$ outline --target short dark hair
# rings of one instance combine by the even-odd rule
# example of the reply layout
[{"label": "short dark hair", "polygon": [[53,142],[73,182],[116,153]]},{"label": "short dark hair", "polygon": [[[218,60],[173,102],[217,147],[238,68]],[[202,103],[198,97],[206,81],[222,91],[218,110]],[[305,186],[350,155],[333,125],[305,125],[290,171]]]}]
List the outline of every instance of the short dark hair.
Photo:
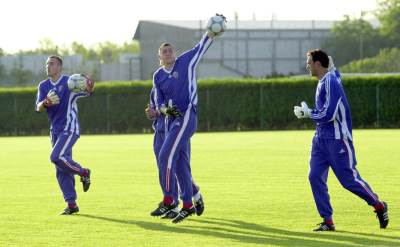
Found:
[{"label": "short dark hair", "polygon": [[328,68],[329,64],[329,58],[326,52],[325,52],[320,49],[315,49],[307,52],[307,56],[311,56],[314,63],[318,61],[319,61],[322,67],[327,68]]},{"label": "short dark hair", "polygon": [[63,63],[63,62],[61,57],[57,55],[52,55],[47,58],[53,58],[57,60],[62,67]]}]

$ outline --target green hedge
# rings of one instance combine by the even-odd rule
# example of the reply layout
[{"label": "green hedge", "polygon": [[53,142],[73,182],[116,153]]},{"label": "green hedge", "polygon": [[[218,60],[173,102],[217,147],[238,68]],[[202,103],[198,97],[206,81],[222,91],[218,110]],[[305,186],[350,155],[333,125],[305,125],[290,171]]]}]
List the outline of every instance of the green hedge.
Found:
[{"label": "green hedge", "polygon": [[[259,130],[284,129],[306,129],[315,127],[313,122],[308,120],[297,120],[293,115],[293,106],[303,100],[313,105],[316,84],[316,80],[308,77],[291,78],[265,79],[261,80],[247,79],[201,80],[198,87],[199,101],[198,107],[200,131]],[[97,84],[95,94],[91,97],[79,100],[79,116],[83,133],[141,133],[150,131],[150,123],[144,116],[144,107],[149,100],[149,94],[151,87],[151,81],[138,81],[134,82],[110,82]],[[359,128],[379,127],[390,128],[400,128],[400,76],[370,76],[368,77],[344,77],[344,84],[351,107],[354,127]],[[45,113],[38,114],[34,112],[36,88],[0,88],[0,135],[27,135],[48,134],[49,125]]]}]

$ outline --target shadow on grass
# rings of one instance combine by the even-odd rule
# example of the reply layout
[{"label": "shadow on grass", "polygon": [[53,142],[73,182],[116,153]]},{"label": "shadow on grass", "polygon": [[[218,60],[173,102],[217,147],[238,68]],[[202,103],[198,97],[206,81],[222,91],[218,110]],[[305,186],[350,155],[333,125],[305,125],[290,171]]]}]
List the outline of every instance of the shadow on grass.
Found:
[{"label": "shadow on grass", "polygon": [[[352,232],[342,232],[346,234],[352,234],[352,236],[348,236],[339,235],[341,232],[308,233],[291,231],[268,227],[239,220],[231,220],[214,218],[190,219],[186,221],[192,221],[197,223],[204,224],[204,226],[189,226],[181,223],[177,225],[172,224],[168,225],[163,224],[154,222],[135,220],[125,220],[107,217],[84,214],[78,214],[77,216],[100,220],[122,224],[133,225],[137,226],[146,230],[155,231],[169,232],[182,234],[201,235],[209,237],[222,238],[244,243],[253,244],[283,246],[330,246],[334,247],[339,246],[360,246],[358,245],[369,246],[375,245],[384,246],[399,246],[397,238],[393,237],[365,234],[368,238],[361,236],[353,236],[359,234]],[[385,240],[375,238],[386,238]]]},{"label": "shadow on grass", "polygon": [[[214,218],[205,219],[196,219],[193,221],[204,223],[208,225],[211,224],[217,224],[233,228],[246,229],[251,231],[268,233],[273,234],[276,236],[286,236],[289,238],[293,238],[294,243],[298,244],[297,238],[315,239],[312,241],[323,241],[330,246],[342,246],[345,242],[347,245],[378,246],[399,246],[400,237],[387,236],[383,235],[362,233],[346,231],[326,232],[317,232],[319,233],[312,232],[308,233],[291,231],[275,228],[266,227],[261,225],[246,222],[239,220],[230,220]],[[383,229],[377,229],[377,231],[391,231],[392,229],[381,230]],[[314,246],[312,245],[305,245],[308,246]],[[331,243],[336,242],[338,243]]]},{"label": "shadow on grass", "polygon": [[[376,231],[380,231],[397,232],[399,233],[399,237],[388,236],[376,234],[360,233],[359,232],[345,231],[340,230],[336,232],[342,233],[349,234],[359,235],[362,236],[378,238],[382,238],[391,239],[395,240],[400,241],[400,229],[396,228],[387,228],[389,229],[379,230]],[[400,247],[400,244],[399,245]]]}]

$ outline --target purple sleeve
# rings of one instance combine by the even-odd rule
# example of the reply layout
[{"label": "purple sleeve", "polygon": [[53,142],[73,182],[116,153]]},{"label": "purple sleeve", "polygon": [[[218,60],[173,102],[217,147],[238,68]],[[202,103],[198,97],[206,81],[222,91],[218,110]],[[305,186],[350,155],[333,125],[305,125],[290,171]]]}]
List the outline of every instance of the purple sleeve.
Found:
[{"label": "purple sleeve", "polygon": [[159,83],[157,82],[157,78],[155,73],[153,76],[153,83],[154,95],[152,98],[154,101],[154,105],[157,110],[160,110],[161,107],[165,106],[165,102],[163,94],[159,87]]},{"label": "purple sleeve", "polygon": [[324,102],[322,109],[314,109],[311,111],[310,118],[317,122],[328,122],[332,121],[336,116],[337,110],[339,105],[341,101],[341,88],[339,80],[336,76],[330,76],[325,83],[324,91],[325,91],[324,99],[321,100]]},{"label": "purple sleeve", "polygon": [[154,86],[151,90],[150,95],[150,99],[149,106],[151,109],[155,109],[156,107],[155,100],[154,96],[155,98],[155,90]]},{"label": "purple sleeve", "polygon": [[36,97],[35,110],[37,111],[38,104],[43,101],[46,97],[46,95],[44,91],[42,86],[41,85],[43,84],[39,84]]},{"label": "purple sleeve", "polygon": [[179,58],[187,62],[188,63],[192,62],[196,64],[199,62],[212,43],[213,40],[209,37],[206,35],[204,35],[200,41],[195,47],[190,50],[186,51],[186,52],[179,56]]}]

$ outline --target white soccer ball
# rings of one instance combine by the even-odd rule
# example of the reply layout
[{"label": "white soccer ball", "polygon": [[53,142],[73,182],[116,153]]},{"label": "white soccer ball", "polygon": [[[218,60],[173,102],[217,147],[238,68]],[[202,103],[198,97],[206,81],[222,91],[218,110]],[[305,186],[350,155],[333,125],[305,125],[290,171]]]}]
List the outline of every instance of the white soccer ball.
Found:
[{"label": "white soccer ball", "polygon": [[82,92],[86,90],[87,89],[87,85],[88,79],[84,76],[81,74],[74,74],[70,76],[67,83],[70,90],[70,91],[75,92]]},{"label": "white soccer ball", "polygon": [[207,25],[207,29],[212,32],[217,36],[221,36],[224,32],[226,29],[226,18],[220,15],[216,15],[212,17],[211,17],[208,22]]}]

